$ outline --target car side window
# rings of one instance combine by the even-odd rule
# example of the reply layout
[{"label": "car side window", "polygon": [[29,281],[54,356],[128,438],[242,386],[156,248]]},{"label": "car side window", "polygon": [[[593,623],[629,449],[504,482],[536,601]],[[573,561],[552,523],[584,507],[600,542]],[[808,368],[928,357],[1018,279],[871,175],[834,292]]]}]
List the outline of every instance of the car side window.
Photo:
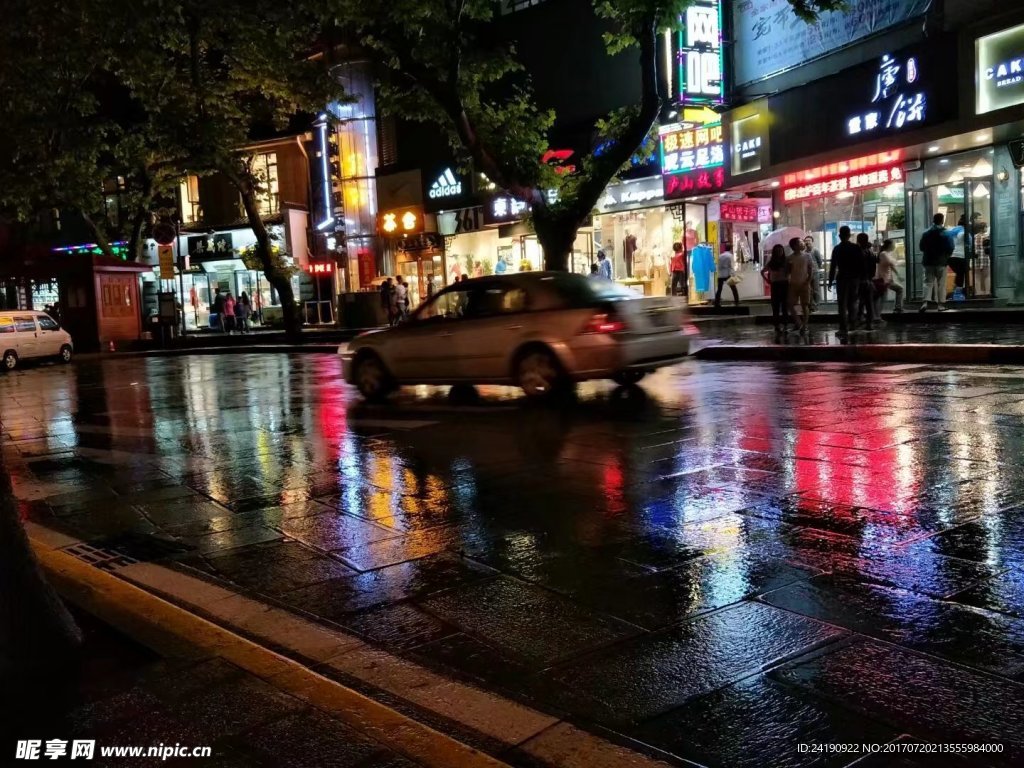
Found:
[{"label": "car side window", "polygon": [[421,322],[448,319],[458,319],[465,315],[468,302],[468,296],[469,292],[465,289],[456,289],[439,293],[434,299],[423,306],[416,316],[416,320]]},{"label": "car side window", "polygon": [[34,318],[30,316],[15,316],[15,327],[18,332],[30,332],[34,333],[36,330],[36,326]]},{"label": "car side window", "polygon": [[48,331],[55,331],[60,329],[59,324],[49,316],[36,316],[41,330]]},{"label": "car side window", "polygon": [[9,333],[13,334],[16,330],[14,320],[10,317],[0,317],[0,334]]},{"label": "car side window", "polygon": [[473,317],[486,317],[507,314],[524,311],[527,307],[527,294],[525,290],[519,287],[500,286],[496,285],[482,288],[474,292],[470,299],[468,314]]}]

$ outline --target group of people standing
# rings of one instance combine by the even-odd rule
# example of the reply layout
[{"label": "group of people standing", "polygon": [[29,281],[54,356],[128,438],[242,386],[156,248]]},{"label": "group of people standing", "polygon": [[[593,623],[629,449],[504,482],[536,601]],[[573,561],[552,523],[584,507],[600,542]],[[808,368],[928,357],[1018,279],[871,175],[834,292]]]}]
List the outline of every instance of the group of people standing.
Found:
[{"label": "group of people standing", "polygon": [[885,240],[877,254],[867,233],[858,234],[855,242],[851,242],[852,233],[849,227],[844,226],[839,229],[840,243],[833,249],[829,278],[829,287],[835,286],[837,297],[840,339],[844,339],[862,323],[865,330],[871,331],[875,325],[881,325],[885,322],[880,316],[882,302],[890,290],[896,297],[895,313],[902,313],[904,289],[898,280],[893,241]]},{"label": "group of people standing", "polygon": [[[882,302],[891,290],[896,296],[895,312],[901,314],[904,291],[896,272],[895,247],[892,240],[885,240],[877,253],[867,233],[859,233],[855,242],[851,242],[852,233],[849,227],[844,226],[839,229],[839,244],[833,249],[827,284],[829,289],[835,288],[838,307],[840,338],[846,338],[861,322],[865,330],[870,331],[877,325],[884,324],[881,315]],[[774,324],[777,335],[788,332],[790,322],[799,334],[806,334],[811,313],[816,311],[824,295],[825,284],[822,254],[813,246],[813,238],[809,237],[790,239],[789,251],[781,244],[775,245],[761,274],[769,286]]]},{"label": "group of people standing", "polygon": [[253,313],[252,304],[247,293],[243,291],[236,300],[230,291],[223,293],[217,288],[211,310],[217,317],[217,321],[221,332],[230,334],[237,330],[240,334],[244,334],[251,330],[250,321]]},{"label": "group of people standing", "polygon": [[[409,308],[409,291],[408,284],[400,274],[393,279],[389,277],[381,283],[380,290],[381,307],[386,315],[389,326],[394,326],[408,318]],[[461,279],[467,279],[464,274]]]}]

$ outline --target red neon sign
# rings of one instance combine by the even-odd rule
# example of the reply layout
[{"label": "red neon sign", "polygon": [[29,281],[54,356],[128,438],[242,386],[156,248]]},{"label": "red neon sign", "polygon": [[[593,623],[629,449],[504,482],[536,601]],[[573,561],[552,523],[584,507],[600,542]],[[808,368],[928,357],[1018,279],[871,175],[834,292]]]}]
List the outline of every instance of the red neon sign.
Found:
[{"label": "red neon sign", "polygon": [[664,176],[664,198],[669,199],[676,199],[691,196],[696,196],[721,191],[725,185],[725,173],[723,168],[718,168]]},{"label": "red neon sign", "polygon": [[758,223],[758,206],[733,203],[722,203],[720,206],[720,220],[744,223]]},{"label": "red neon sign", "polygon": [[332,274],[334,269],[334,264],[331,262],[311,262],[306,265],[306,270],[309,274],[316,275],[325,275]]},{"label": "red neon sign", "polygon": [[840,193],[853,192],[884,186],[894,183],[903,183],[904,177],[902,166],[897,165],[868,171],[860,171],[823,181],[816,181],[784,189],[782,194],[784,202],[793,202]]},{"label": "red neon sign", "polygon": [[789,174],[784,175],[782,184],[787,187],[836,178],[846,177],[863,171],[889,167],[899,162],[902,157],[902,150],[895,150],[874,154],[850,160],[840,161]]}]

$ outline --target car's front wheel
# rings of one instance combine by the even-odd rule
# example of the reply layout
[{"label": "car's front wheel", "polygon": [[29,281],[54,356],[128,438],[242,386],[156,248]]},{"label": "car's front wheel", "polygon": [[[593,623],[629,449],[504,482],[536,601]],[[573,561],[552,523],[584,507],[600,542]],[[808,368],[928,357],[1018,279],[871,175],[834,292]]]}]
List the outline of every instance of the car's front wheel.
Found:
[{"label": "car's front wheel", "polygon": [[66,344],[61,347],[59,354],[60,361],[66,364],[71,362],[73,355],[73,351],[71,346]]},{"label": "car's front wheel", "polygon": [[516,369],[516,381],[530,399],[538,399],[552,396],[566,389],[568,380],[559,361],[551,350],[541,347],[527,349],[518,359]]},{"label": "car's front wheel", "polygon": [[381,360],[376,354],[368,353],[357,358],[354,365],[353,379],[357,388],[363,397],[370,401],[382,401],[395,387],[393,379]]},{"label": "car's front wheel", "polygon": [[615,373],[612,378],[614,382],[622,386],[628,386],[636,384],[645,377],[646,372],[633,370],[625,370]]},{"label": "car's front wheel", "polygon": [[17,367],[19,360],[17,353],[13,350],[8,350],[4,352],[1,363],[3,369],[8,371],[13,370]]}]

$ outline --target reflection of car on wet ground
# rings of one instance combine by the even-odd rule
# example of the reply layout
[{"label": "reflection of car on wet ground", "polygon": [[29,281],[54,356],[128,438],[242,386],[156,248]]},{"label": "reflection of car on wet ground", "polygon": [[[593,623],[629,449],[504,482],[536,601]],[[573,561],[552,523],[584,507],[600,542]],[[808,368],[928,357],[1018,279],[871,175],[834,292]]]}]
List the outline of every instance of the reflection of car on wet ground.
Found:
[{"label": "reflection of car on wet ground", "polygon": [[70,335],[51,317],[44,312],[21,310],[0,311],[0,367],[4,370],[12,370],[17,367],[20,361],[35,358],[57,358],[65,362],[70,362],[73,355],[73,343]]},{"label": "reflection of car on wet ground", "polygon": [[366,398],[381,398],[400,385],[418,383],[452,384],[461,383],[517,384],[531,397],[544,396],[568,387],[574,381],[609,378],[623,384],[636,383],[648,372],[678,362],[687,356],[693,329],[686,325],[685,306],[671,297],[644,297],[612,282],[565,273],[539,272],[473,279],[450,286],[419,307],[407,322],[395,328],[365,333],[341,349],[346,381],[356,385]]}]

